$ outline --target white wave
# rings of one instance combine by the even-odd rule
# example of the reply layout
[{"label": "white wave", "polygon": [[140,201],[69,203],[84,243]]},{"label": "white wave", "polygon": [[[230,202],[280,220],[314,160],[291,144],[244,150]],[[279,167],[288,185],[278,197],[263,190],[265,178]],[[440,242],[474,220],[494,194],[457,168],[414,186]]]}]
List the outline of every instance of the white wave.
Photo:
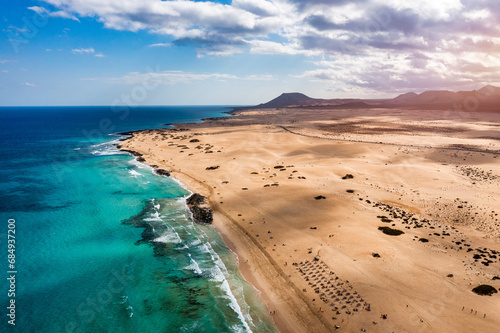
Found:
[{"label": "white wave", "polygon": [[176,235],[172,234],[164,234],[154,239],[154,242],[160,242],[165,243],[178,244],[182,242]]},{"label": "white wave", "polygon": [[202,244],[201,240],[197,239],[188,243],[188,246],[192,247],[195,246]]},{"label": "white wave", "polygon": [[111,148],[105,148],[107,149],[95,150],[90,153],[95,156],[105,156],[118,155],[122,153],[118,150]]},{"label": "white wave", "polygon": [[156,221],[163,221],[161,217],[160,218],[160,213],[158,211],[154,211],[156,212],[151,213],[151,217],[149,218],[144,218],[144,221],[149,221],[147,222]]},{"label": "white wave", "polygon": [[134,313],[133,312],[133,307],[131,306],[129,306],[125,309],[130,310],[129,318],[130,317],[131,318],[132,317]]},{"label": "white wave", "polygon": [[209,243],[204,244],[206,251],[210,253],[211,259],[215,264],[214,270],[212,272],[212,280],[221,283],[220,287],[225,294],[225,298],[229,300],[229,305],[234,312],[235,312],[242,323],[243,327],[238,327],[238,332],[252,332],[250,327],[248,323],[254,326],[252,319],[249,315],[247,316],[244,314],[233,293],[231,289],[228,281],[225,277],[229,274],[227,268],[223,262],[220,257],[215,251]]},{"label": "white wave", "polygon": [[201,275],[203,272],[200,268],[198,264],[191,256],[191,254],[188,254],[190,260],[190,264],[188,266],[184,267],[184,269],[191,270],[195,272],[197,274]]},{"label": "white wave", "polygon": [[182,240],[177,232],[173,229],[168,229],[165,233],[161,235],[154,240],[156,242],[169,243],[174,244],[178,244],[182,242]]},{"label": "white wave", "polygon": [[115,146],[120,142],[119,138],[114,140],[105,142],[97,144],[90,146],[91,149],[93,149],[90,153],[96,156],[100,156],[115,155],[122,154],[126,153],[121,151]]},{"label": "white wave", "polygon": [[188,249],[190,248],[186,245],[183,245],[181,246],[173,249],[179,251],[187,249]]},{"label": "white wave", "polygon": [[128,300],[128,296],[122,296],[121,295],[120,300],[119,302],[115,302],[112,304],[125,304]]},{"label": "white wave", "polygon": [[135,158],[127,162],[130,164],[131,164],[140,169],[146,169],[155,170],[152,168],[148,165],[141,162],[138,162]]},{"label": "white wave", "polygon": [[130,174],[135,178],[137,178],[139,176],[144,176],[138,172],[134,170],[129,170],[129,174]]},{"label": "white wave", "polygon": [[91,152],[92,155],[99,156],[121,155],[125,154],[126,153],[117,149],[115,145],[111,144],[108,142],[109,143],[105,143],[105,145],[98,147],[91,146],[95,149]]}]

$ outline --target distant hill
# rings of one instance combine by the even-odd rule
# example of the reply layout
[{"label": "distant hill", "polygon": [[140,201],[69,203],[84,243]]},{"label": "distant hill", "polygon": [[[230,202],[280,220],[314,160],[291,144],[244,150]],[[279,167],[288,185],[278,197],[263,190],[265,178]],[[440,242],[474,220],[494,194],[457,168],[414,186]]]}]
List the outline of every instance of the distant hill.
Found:
[{"label": "distant hill", "polygon": [[344,104],[349,103],[361,102],[361,99],[318,99],[312,98],[304,94],[295,92],[293,93],[284,93],[269,102],[257,105],[255,108],[277,108],[288,107],[311,106],[335,106]]},{"label": "distant hill", "polygon": [[264,108],[275,108],[282,107],[299,106],[312,105],[319,104],[321,100],[308,97],[304,94],[300,93],[284,93],[269,102],[258,105],[257,107]]},{"label": "distant hill", "polygon": [[276,108],[299,107],[326,107],[363,108],[386,107],[416,107],[449,108],[461,103],[481,103],[481,107],[492,108],[500,108],[500,88],[494,86],[488,85],[478,90],[453,92],[446,90],[426,91],[419,94],[412,92],[405,93],[391,99],[376,100],[360,99],[319,99],[313,98],[301,93],[284,93],[269,102],[260,104],[252,108]]},{"label": "distant hill", "polygon": [[479,93],[486,96],[500,96],[500,89],[499,87],[495,87],[491,85],[488,85],[476,91]]},{"label": "distant hill", "polygon": [[427,91],[420,94],[410,93],[401,95],[391,100],[405,103],[416,104],[441,103],[449,103],[456,102],[464,98],[457,93],[445,90],[442,91]]},{"label": "distant hill", "polygon": [[403,103],[413,99],[418,96],[416,93],[412,92],[407,92],[409,93],[402,94],[393,99],[393,101],[401,103],[401,102]]}]

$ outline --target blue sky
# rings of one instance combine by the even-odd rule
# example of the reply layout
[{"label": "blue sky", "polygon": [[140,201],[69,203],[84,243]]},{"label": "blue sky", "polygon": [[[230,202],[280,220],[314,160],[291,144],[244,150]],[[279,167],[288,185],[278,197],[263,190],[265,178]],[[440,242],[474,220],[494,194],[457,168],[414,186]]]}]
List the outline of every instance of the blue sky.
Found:
[{"label": "blue sky", "polygon": [[2,3],[0,50],[0,105],[193,105],[197,104],[246,105],[264,102],[284,92],[300,91],[314,97],[390,97],[402,92],[432,89],[466,90],[500,82],[500,35],[499,31],[500,5],[497,1],[448,0],[438,1],[424,0],[411,2],[399,0],[236,0],[232,1],[140,0],[54,0],[32,1],[18,0]]}]

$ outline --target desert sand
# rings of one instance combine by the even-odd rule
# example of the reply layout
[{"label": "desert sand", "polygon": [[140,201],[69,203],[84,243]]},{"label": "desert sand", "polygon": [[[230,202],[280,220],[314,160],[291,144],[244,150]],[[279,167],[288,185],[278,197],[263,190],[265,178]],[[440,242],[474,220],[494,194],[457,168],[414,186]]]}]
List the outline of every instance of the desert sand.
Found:
[{"label": "desert sand", "polygon": [[[500,326],[500,293],[482,297],[471,290],[482,283],[500,289],[500,135],[500,113],[388,109],[338,109],[290,108],[240,111],[234,117],[211,119],[199,124],[181,124],[172,129],[140,131],[122,143],[122,148],[141,153],[146,163],[168,171],[192,190],[209,197],[214,214],[214,225],[238,256],[241,270],[245,278],[259,290],[280,332],[360,332],[496,332]],[[405,232],[397,236],[384,233],[379,227],[387,227]]]}]

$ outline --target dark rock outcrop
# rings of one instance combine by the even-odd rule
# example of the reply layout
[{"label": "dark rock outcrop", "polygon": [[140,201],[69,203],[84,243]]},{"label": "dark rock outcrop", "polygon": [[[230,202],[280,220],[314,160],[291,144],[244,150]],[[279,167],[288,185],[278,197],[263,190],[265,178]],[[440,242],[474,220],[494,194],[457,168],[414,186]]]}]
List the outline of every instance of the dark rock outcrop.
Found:
[{"label": "dark rock outcrop", "polygon": [[122,149],[120,147],[122,146],[118,147],[122,150],[121,151],[127,152],[136,157],[140,157],[144,155],[140,153],[135,151],[126,149]]},{"label": "dark rock outcrop", "polygon": [[167,177],[171,176],[170,175],[170,171],[169,171],[162,169],[156,169],[155,172],[159,175]]},{"label": "dark rock outcrop", "polygon": [[195,193],[188,197],[186,201],[187,206],[191,212],[193,217],[194,222],[201,224],[211,224],[213,221],[213,212],[208,201],[206,197],[197,193]]}]

